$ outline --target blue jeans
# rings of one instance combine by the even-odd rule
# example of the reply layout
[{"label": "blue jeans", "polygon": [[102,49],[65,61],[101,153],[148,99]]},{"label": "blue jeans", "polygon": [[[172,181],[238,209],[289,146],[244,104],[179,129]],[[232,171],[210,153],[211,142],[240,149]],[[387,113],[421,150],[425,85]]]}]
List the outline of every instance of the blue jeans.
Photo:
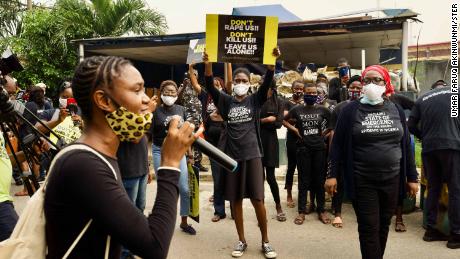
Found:
[{"label": "blue jeans", "polygon": [[[130,178],[123,178],[122,181],[125,189],[130,199],[137,208],[143,213],[146,205],[146,191],[148,176],[148,174],[143,175],[145,176]],[[127,249],[123,247],[122,252],[121,258],[123,259],[127,258],[133,254]]]},{"label": "blue jeans", "polygon": [[219,164],[212,160],[210,160],[212,174],[214,185],[213,195],[214,197],[214,202],[213,202],[215,213],[214,211],[214,215],[225,216],[225,202],[223,192],[223,173],[222,169],[219,165]]},{"label": "blue jeans", "polygon": [[[189,188],[188,175],[188,171],[186,157],[184,156],[180,162],[180,170],[181,172],[179,182],[180,204],[180,216],[189,216],[190,201]],[[152,147],[152,152],[155,172],[157,172],[160,166],[161,158],[161,147],[154,145]]]},{"label": "blue jeans", "polygon": [[18,216],[11,201],[7,201],[3,202],[0,202],[0,241],[2,241],[9,238],[18,220]]},{"label": "blue jeans", "polygon": [[125,189],[127,193],[131,200],[142,213],[143,213],[146,205],[146,190],[147,184],[148,174],[145,174],[144,176],[132,178],[123,178],[122,181]]}]

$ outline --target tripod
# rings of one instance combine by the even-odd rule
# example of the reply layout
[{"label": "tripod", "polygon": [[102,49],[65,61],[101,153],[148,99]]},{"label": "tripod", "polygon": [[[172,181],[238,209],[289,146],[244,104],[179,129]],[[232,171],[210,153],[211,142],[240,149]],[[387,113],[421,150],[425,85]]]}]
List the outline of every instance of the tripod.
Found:
[{"label": "tripod", "polygon": [[[14,150],[13,146],[7,135],[7,128],[11,131],[18,140],[19,146],[25,159],[24,159],[32,170],[34,164],[39,164],[39,147],[45,140],[52,145],[55,151],[54,152],[50,150],[44,153],[50,160],[60,149],[60,147],[52,142],[45,134],[36,129],[34,125],[23,116],[24,112],[25,112],[36,120],[48,130],[51,134],[55,135],[60,142],[63,140],[45,124],[34,114],[21,103],[16,101],[14,102],[9,100],[8,96],[2,91],[0,94],[0,127],[4,135],[4,138],[8,146],[17,165],[19,166],[22,161]],[[23,172],[21,177],[30,197],[33,194],[40,186],[34,174],[25,175]],[[23,123],[28,127],[29,134],[22,138],[16,124],[19,121]]]}]

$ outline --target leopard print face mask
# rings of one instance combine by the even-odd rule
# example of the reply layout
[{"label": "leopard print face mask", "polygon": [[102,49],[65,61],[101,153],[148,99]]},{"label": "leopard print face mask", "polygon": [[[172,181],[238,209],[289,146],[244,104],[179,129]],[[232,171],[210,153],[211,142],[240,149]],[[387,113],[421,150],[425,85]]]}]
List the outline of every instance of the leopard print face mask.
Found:
[{"label": "leopard print face mask", "polygon": [[144,134],[150,130],[152,117],[152,113],[142,114],[138,114],[128,111],[125,107],[120,107],[112,113],[108,113],[105,117],[109,125],[121,141],[130,142],[136,142],[140,140],[144,135]]}]

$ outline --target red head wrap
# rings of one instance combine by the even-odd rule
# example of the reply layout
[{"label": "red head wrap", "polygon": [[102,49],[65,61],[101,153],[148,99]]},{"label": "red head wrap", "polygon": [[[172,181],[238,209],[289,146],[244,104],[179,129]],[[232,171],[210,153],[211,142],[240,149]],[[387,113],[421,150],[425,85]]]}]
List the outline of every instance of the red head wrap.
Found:
[{"label": "red head wrap", "polygon": [[391,79],[388,71],[385,67],[378,65],[371,65],[373,66],[368,66],[362,73],[362,78],[363,80],[367,72],[372,71],[370,70],[378,72],[383,78],[384,79],[386,88],[385,95],[389,96],[395,93],[394,88],[394,87],[391,83]]}]

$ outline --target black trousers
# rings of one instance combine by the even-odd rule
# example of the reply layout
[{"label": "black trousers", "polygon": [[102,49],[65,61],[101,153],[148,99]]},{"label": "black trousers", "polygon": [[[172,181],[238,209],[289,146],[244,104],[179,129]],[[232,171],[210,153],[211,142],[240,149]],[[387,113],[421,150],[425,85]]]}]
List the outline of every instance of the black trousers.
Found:
[{"label": "black trousers", "polygon": [[271,192],[273,196],[274,200],[276,204],[280,204],[280,199],[279,190],[275,175],[275,167],[265,167],[266,177],[267,183],[269,184]]},{"label": "black trousers", "polygon": [[325,192],[324,188],[325,178],[325,150],[310,150],[305,147],[297,147],[297,161],[299,182],[298,185],[298,213],[306,213],[307,191],[315,192],[317,205],[317,212],[321,213],[325,211]]},{"label": "black trousers", "polygon": [[287,140],[286,145],[288,163],[285,182],[285,189],[292,190],[293,181],[294,175],[295,170],[297,166],[297,157],[296,151],[297,153],[297,148],[295,140]]},{"label": "black trousers", "polygon": [[355,197],[353,201],[353,205],[357,219],[361,253],[363,259],[382,259],[384,254],[391,220],[397,205],[399,194],[399,185],[400,179],[399,175],[386,181],[372,180],[368,178],[356,175],[354,179],[355,189]]},{"label": "black trousers", "polygon": [[447,183],[448,189],[448,215],[451,233],[460,235],[460,151],[452,150],[438,150],[422,154],[422,157],[428,182],[428,196],[426,201],[427,211],[427,225],[432,228],[436,228],[437,217],[439,202],[439,198],[442,189],[443,183]]}]

